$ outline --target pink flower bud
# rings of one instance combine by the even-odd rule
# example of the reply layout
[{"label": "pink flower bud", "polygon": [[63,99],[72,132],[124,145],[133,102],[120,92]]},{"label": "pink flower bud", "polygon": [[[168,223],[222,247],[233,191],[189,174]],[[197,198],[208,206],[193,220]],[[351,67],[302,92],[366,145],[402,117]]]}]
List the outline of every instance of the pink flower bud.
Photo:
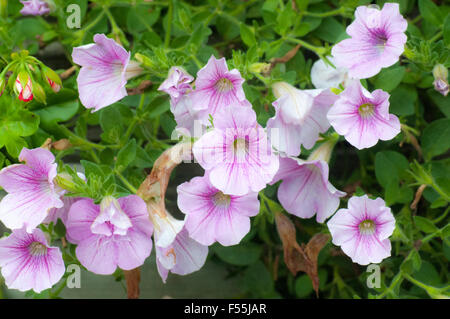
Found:
[{"label": "pink flower bud", "polygon": [[52,90],[56,93],[60,91],[61,87],[61,86],[53,81],[48,77],[47,78],[47,79]]},{"label": "pink flower bud", "polygon": [[24,88],[23,88],[22,84],[19,79],[19,77],[16,78],[16,84],[15,82],[16,89],[19,94],[18,98],[23,101],[26,102],[30,101],[33,99],[32,86],[31,80],[29,77],[27,83]]}]

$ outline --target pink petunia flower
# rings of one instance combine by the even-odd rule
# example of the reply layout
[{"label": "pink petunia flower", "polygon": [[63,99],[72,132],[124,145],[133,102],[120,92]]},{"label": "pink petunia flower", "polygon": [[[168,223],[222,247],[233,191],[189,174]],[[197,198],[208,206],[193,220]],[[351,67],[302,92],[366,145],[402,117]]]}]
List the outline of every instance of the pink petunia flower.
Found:
[{"label": "pink petunia flower", "polygon": [[398,3],[385,3],[382,10],[367,6],[361,6],[356,9],[355,14],[356,20],[347,27],[346,31],[351,37],[340,42],[333,47],[332,52],[336,62],[336,66],[348,68],[350,78],[362,79],[371,77],[375,75],[383,68],[388,67],[396,63],[404,50],[404,46],[407,40],[405,33],[407,26],[407,22],[400,13]]},{"label": "pink petunia flower", "polygon": [[391,248],[391,244],[388,238],[393,232],[395,227],[395,219],[391,212],[390,208],[386,206],[384,201],[380,198],[373,200],[364,195],[360,197],[354,196],[348,201],[348,209],[341,209],[328,221],[327,225],[332,236],[332,240],[333,244],[340,246],[344,253],[350,257],[353,262],[364,265],[371,263],[379,263],[385,258],[390,256]]},{"label": "pink petunia flower", "polygon": [[169,71],[168,78],[162,83],[158,89],[160,91],[166,92],[171,97],[170,106],[171,111],[174,115],[175,120],[177,124],[176,130],[183,135],[190,136],[201,136],[203,130],[203,126],[198,118],[198,113],[200,112],[194,110],[192,100],[192,88],[189,83],[193,81],[194,78],[181,67],[172,67]]},{"label": "pink petunia flower", "polygon": [[273,180],[272,183],[283,180],[278,189],[278,199],[285,210],[290,213],[301,218],[312,218],[316,213],[316,218],[317,222],[322,223],[334,213],[339,206],[340,197],[344,197],[346,193],[339,191],[328,181],[329,169],[327,162],[321,159],[315,160],[310,159],[305,161],[295,158],[284,157],[286,158],[280,158],[280,168]]},{"label": "pink petunia flower", "polygon": [[240,72],[236,69],[229,71],[226,62],[225,58],[217,59],[212,55],[207,64],[202,69],[198,71],[195,83],[195,89],[191,95],[194,110],[198,114],[204,125],[209,125],[210,114],[214,119],[216,112],[224,108],[227,108],[231,105],[240,105],[246,107],[251,107],[251,104],[246,100],[242,85],[244,80],[241,76]]},{"label": "pink petunia flower", "polygon": [[137,62],[130,61],[130,53],[112,39],[108,38],[103,34],[95,34],[93,43],[73,48],[72,56],[74,63],[81,65],[82,67],[77,78],[78,88],[81,102],[87,108],[93,108],[94,112],[114,103],[126,96],[127,92],[125,86],[128,79],[137,75],[142,71]]},{"label": "pink petunia flower", "polygon": [[158,233],[155,233],[155,245],[157,269],[164,283],[165,283],[169,272],[181,275],[187,275],[200,269],[205,263],[208,253],[208,247],[201,244],[189,237],[188,232],[184,227],[176,236],[172,243],[167,246],[163,247],[156,245]]},{"label": "pink petunia flower", "polygon": [[330,125],[326,117],[329,110],[338,97],[328,89],[306,90],[300,90],[285,82],[278,82],[273,85],[274,95],[278,98],[273,104],[276,110],[276,115],[267,121],[267,127],[272,146],[280,152],[288,156],[298,156],[301,152],[301,145],[308,149],[312,148],[319,137],[319,133],[323,133],[327,131]]},{"label": "pink petunia flower", "polygon": [[212,185],[226,194],[239,196],[244,195],[251,191],[258,192],[264,188],[272,179],[278,169],[278,157],[273,154],[264,129],[257,123],[255,111],[249,108],[234,105],[220,111],[214,118],[214,129],[206,133],[194,143],[193,150],[194,157],[203,168],[209,172],[209,177]]},{"label": "pink petunia flower", "polygon": [[21,0],[20,2],[24,5],[20,12],[23,15],[35,15],[33,16],[48,14],[50,11],[49,5],[45,1],[39,0],[33,0],[25,1]]},{"label": "pink petunia flower", "polygon": [[69,237],[75,240],[77,245],[76,255],[81,264],[90,271],[97,274],[111,274],[119,267],[125,270],[130,270],[142,265],[151,252],[152,246],[151,236],[153,231],[153,227],[148,217],[147,208],[144,201],[135,194],[121,198],[105,197],[99,205],[95,205],[92,199],[81,199],[74,203],[70,209],[66,226]]},{"label": "pink petunia flower", "polygon": [[65,272],[64,262],[59,248],[49,246],[43,232],[39,229],[34,229],[32,233],[28,233],[23,229],[14,230],[8,237],[0,238],[0,261],[1,273],[5,280],[7,287],[11,289],[17,289],[21,291],[26,291],[32,289],[39,294],[43,290],[50,288],[61,279]]},{"label": "pink petunia flower", "polygon": [[194,79],[190,74],[185,71],[182,67],[174,66],[169,71],[168,76],[166,80],[162,82],[157,91],[162,91],[166,93],[171,97],[171,101],[175,104],[181,96],[185,94],[188,91],[193,90],[190,84]]},{"label": "pink petunia flower", "polygon": [[186,222],[185,227],[193,239],[204,245],[208,246],[217,241],[222,245],[226,246],[238,244],[241,240],[250,230],[250,217],[257,215],[259,211],[258,193],[250,192],[244,196],[226,195],[220,191],[211,184],[207,175],[201,177],[195,177],[190,181],[182,184],[177,187],[178,197],[178,206],[182,212],[186,214]]},{"label": "pink petunia flower", "polygon": [[51,152],[42,148],[31,149],[23,148],[19,156],[19,161],[25,161],[25,164],[16,164],[3,168],[0,172],[0,185],[8,194],[4,197],[0,203],[0,219],[9,229],[21,229],[25,224],[27,232],[30,232],[42,222],[52,208],[60,208],[64,205],[61,199],[63,192],[53,181],[57,174],[57,164],[53,162],[56,160]]},{"label": "pink petunia flower", "polygon": [[327,115],[328,120],[338,134],[343,135],[348,142],[359,149],[368,148],[373,146],[380,140],[389,140],[395,137],[400,131],[400,123],[398,117],[389,113],[389,94],[379,89],[370,93],[361,85],[359,81],[353,81],[339,96],[339,98],[330,110]]}]

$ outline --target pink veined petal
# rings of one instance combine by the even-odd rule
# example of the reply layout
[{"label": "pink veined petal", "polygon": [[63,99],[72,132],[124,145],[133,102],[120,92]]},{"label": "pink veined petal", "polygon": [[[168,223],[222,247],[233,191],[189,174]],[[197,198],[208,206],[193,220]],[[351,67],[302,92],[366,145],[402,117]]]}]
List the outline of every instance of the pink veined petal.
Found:
[{"label": "pink veined petal", "polygon": [[108,275],[113,273],[117,267],[118,257],[117,255],[116,244],[109,238],[93,234],[86,237],[79,241],[76,250],[76,255],[81,264],[88,270],[97,274]]},{"label": "pink veined petal", "polygon": [[93,69],[83,68],[81,69],[77,78],[79,92],[80,94],[80,99],[84,106],[88,108],[92,108],[96,111],[121,99],[127,95],[127,92],[125,87],[126,81],[122,76],[120,72],[122,67],[116,63],[115,69]]},{"label": "pink veined petal", "polygon": [[131,228],[127,233],[126,239],[116,241],[117,257],[117,265],[122,269],[126,270],[130,270],[138,267],[142,265],[147,257],[149,257],[152,248],[152,244],[151,233],[150,234],[142,232],[133,228]]},{"label": "pink veined petal", "polygon": [[178,235],[176,239],[173,244],[174,249],[176,254],[176,264],[171,270],[171,272],[176,274],[183,275],[189,274],[198,270],[203,266],[206,260],[208,253],[208,247],[201,244],[190,238],[187,231],[184,228]]},{"label": "pink veined petal", "polygon": [[67,235],[74,240],[79,241],[83,240],[88,237],[92,234],[91,230],[91,226],[93,222],[99,213],[99,206],[93,203],[92,199],[80,199],[72,205],[69,211],[66,225],[67,231]]}]

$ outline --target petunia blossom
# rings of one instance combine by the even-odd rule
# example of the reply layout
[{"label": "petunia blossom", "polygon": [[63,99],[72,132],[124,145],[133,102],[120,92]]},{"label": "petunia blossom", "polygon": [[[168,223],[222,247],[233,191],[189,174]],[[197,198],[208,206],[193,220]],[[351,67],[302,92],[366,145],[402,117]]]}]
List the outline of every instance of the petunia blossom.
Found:
[{"label": "petunia blossom", "polygon": [[370,93],[361,85],[359,81],[355,80],[341,93],[339,94],[339,98],[330,110],[327,115],[328,120],[338,134],[343,135],[348,142],[359,149],[368,148],[373,146],[380,140],[389,140],[395,137],[400,131],[400,123],[398,117],[389,113],[389,94],[379,89]]},{"label": "petunia blossom", "polygon": [[175,104],[181,96],[188,91],[193,89],[190,84],[194,79],[190,74],[185,71],[182,67],[174,66],[169,70],[167,79],[162,82],[157,91],[162,91],[170,95],[171,101]]},{"label": "petunia blossom", "polygon": [[155,233],[155,245],[157,269],[163,281],[165,283],[169,272],[181,275],[187,275],[200,269],[205,263],[208,253],[208,247],[199,243],[190,237],[187,230],[184,227],[176,236],[172,243],[167,246],[163,247],[156,245],[158,233]]},{"label": "petunia blossom", "polygon": [[190,237],[202,244],[208,246],[217,241],[222,245],[226,246],[238,244],[241,240],[250,230],[250,217],[254,216],[258,214],[260,205],[258,200],[257,193],[251,192],[243,196],[227,195],[216,188],[209,182],[209,176],[206,175],[202,177],[195,177],[190,181],[182,184],[177,187],[178,197],[178,206],[182,212],[186,214],[186,219],[185,228],[188,230]]},{"label": "petunia blossom", "polygon": [[77,79],[80,100],[85,107],[94,109],[94,112],[114,103],[126,96],[127,92],[125,86],[128,79],[137,75],[142,71],[137,62],[130,61],[130,53],[112,39],[108,38],[103,34],[95,34],[93,43],[73,48],[72,56],[73,62],[81,66]]},{"label": "petunia blossom", "polygon": [[5,281],[7,287],[11,289],[17,289],[21,291],[26,291],[31,289],[38,293],[46,289],[50,288],[60,280],[65,272],[65,267],[60,248],[49,246],[43,232],[39,229],[34,229],[32,233],[28,233],[23,229],[14,230],[8,237],[0,238],[0,261],[1,273]]},{"label": "petunia blossom", "polygon": [[[348,75],[348,69],[341,67],[334,67],[328,64],[322,59],[318,59],[312,66],[310,75],[312,83],[316,89],[320,89],[337,88],[341,85],[345,87],[350,79]],[[327,56],[327,59],[335,66],[335,59],[331,56]]]},{"label": "petunia blossom", "polygon": [[99,206],[95,204],[92,199],[80,199],[71,206],[66,224],[68,239],[72,238],[77,245],[76,255],[81,264],[90,271],[97,274],[111,274],[119,267],[124,270],[130,270],[142,265],[151,252],[152,246],[151,236],[153,231],[153,227],[148,217],[147,208],[144,201],[136,195],[131,195],[123,198],[104,197]]},{"label": "petunia blossom", "polygon": [[389,67],[397,62],[404,50],[404,46],[407,40],[405,32],[407,28],[407,22],[400,13],[398,3],[385,3],[381,10],[371,6],[359,6],[355,12],[355,20],[346,29],[347,33],[351,38],[343,40],[335,45],[332,50],[332,54],[335,58],[336,66],[348,68],[350,78],[362,79],[371,77],[377,74],[383,68]]},{"label": "petunia blossom", "polygon": [[53,162],[56,160],[51,152],[43,148],[29,149],[23,148],[19,156],[19,161],[25,161],[25,164],[16,164],[3,168],[0,172],[0,185],[8,194],[0,201],[0,219],[9,229],[21,229],[25,224],[27,232],[30,232],[42,222],[52,208],[60,208],[64,205],[61,199],[63,192],[53,181],[57,174],[57,164]]},{"label": "petunia blossom", "polygon": [[312,218],[316,213],[316,218],[317,222],[322,223],[334,213],[339,206],[340,198],[346,195],[345,193],[337,190],[328,180],[329,174],[329,168],[327,162],[321,159],[304,161],[296,158],[285,157],[280,159],[280,168],[273,180],[272,183],[282,180],[278,190],[278,198],[284,209],[288,212],[302,218]]},{"label": "petunia blossom", "polygon": [[214,129],[206,133],[194,143],[193,150],[194,157],[203,168],[208,171],[211,184],[225,194],[241,196],[251,191],[258,192],[266,187],[267,183],[271,181],[278,169],[278,157],[274,155],[264,129],[257,123],[255,111],[249,108],[234,105],[222,110],[214,118]]},{"label": "petunia blossom", "polygon": [[239,71],[235,69],[229,71],[226,62],[225,58],[217,59],[212,55],[206,65],[198,71],[195,83],[195,90],[191,93],[191,98],[193,105],[193,110],[198,114],[198,118],[201,119],[204,125],[209,125],[210,114],[214,119],[217,111],[226,109],[231,105],[240,105],[246,107],[251,107],[251,104],[246,100],[242,85],[244,81]]},{"label": "petunia blossom", "polygon": [[385,258],[390,256],[391,252],[391,244],[388,238],[393,232],[395,227],[395,219],[389,207],[386,207],[385,202],[380,198],[373,200],[364,195],[360,197],[354,196],[349,200],[347,209],[341,209],[328,221],[327,225],[332,236],[332,240],[333,244],[340,246],[344,253],[350,257],[353,262],[363,265],[374,263],[379,263]]},{"label": "petunia blossom", "polygon": [[23,15],[35,15],[33,16],[47,14],[51,11],[47,2],[42,0],[33,0],[25,1],[21,0],[20,2],[25,6],[19,12]]},{"label": "petunia blossom", "polygon": [[329,110],[338,97],[328,89],[304,90],[300,90],[285,82],[278,82],[273,85],[274,94],[278,99],[273,103],[276,113],[274,117],[268,120],[267,127],[271,143],[274,148],[280,152],[288,156],[298,156],[301,152],[301,145],[308,149],[312,148],[319,137],[319,133],[323,133],[327,131],[330,125],[326,117]]}]

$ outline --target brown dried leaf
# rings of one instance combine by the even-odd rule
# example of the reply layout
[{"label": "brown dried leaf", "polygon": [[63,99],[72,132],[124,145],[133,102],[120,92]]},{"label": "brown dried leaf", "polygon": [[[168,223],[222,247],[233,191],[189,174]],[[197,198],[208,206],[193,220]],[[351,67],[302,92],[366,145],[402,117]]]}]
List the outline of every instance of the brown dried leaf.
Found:
[{"label": "brown dried leaf", "polygon": [[313,284],[313,288],[318,296],[319,282],[318,271],[317,266],[317,262],[318,256],[323,247],[326,245],[330,238],[329,234],[322,234],[320,233],[313,236],[310,240],[306,246],[305,251],[309,261],[308,265],[309,267],[306,272],[311,279]]},{"label": "brown dried leaf", "polygon": [[191,156],[192,143],[180,143],[175,145],[161,154],[154,164],[151,173],[146,178],[140,186],[136,194],[141,197],[146,202],[153,202],[160,206],[161,211],[165,211],[165,205],[164,203],[165,195],[171,173],[176,166],[181,163],[183,159]]},{"label": "brown dried leaf", "polygon": [[330,238],[330,236],[326,234],[315,234],[306,245],[299,246],[296,240],[296,230],[294,225],[288,217],[281,213],[276,213],[275,218],[277,229],[283,244],[284,254],[284,258],[286,265],[294,276],[300,271],[305,272],[311,279],[316,295],[318,295],[319,284],[319,280],[317,266],[317,259],[321,250],[326,244]]},{"label": "brown dried leaf", "polygon": [[139,267],[131,270],[123,270],[125,276],[127,288],[127,293],[128,299],[138,299],[139,297],[140,291],[139,287],[140,279],[140,269]]}]

